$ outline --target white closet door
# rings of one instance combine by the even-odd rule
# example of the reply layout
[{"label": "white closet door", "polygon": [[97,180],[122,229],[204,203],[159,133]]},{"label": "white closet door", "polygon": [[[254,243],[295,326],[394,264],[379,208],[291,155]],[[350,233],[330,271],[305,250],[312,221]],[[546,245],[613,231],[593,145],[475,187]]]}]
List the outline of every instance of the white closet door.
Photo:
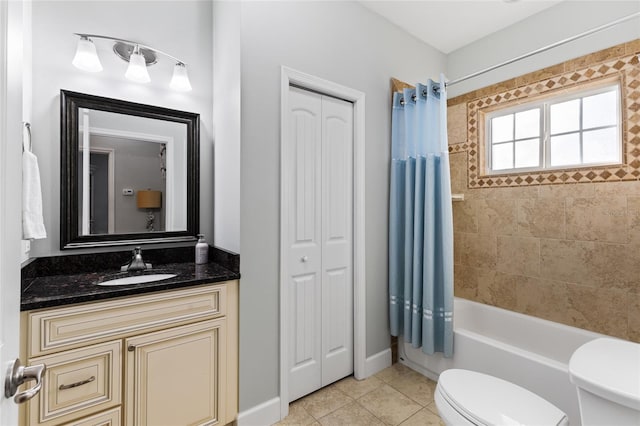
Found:
[{"label": "white closet door", "polygon": [[353,373],[353,290],[352,255],[353,215],[352,208],[353,157],[353,107],[351,103],[333,98],[323,96],[322,111],[322,173],[322,343],[322,385],[324,386]]},{"label": "white closet door", "polygon": [[321,343],[321,315],[322,301],[321,246],[322,242],[321,229],[321,174],[322,96],[294,88],[289,91],[290,118],[289,141],[288,148],[291,152],[287,178],[289,186],[289,241],[283,242],[289,245],[288,267],[289,273],[289,354],[290,374],[289,378],[290,400],[296,399],[321,387],[322,362]]},{"label": "white closet door", "polygon": [[353,107],[350,103],[296,88],[289,88],[289,115],[288,144],[290,163],[286,164],[290,203],[289,212],[288,244],[289,298],[289,401],[294,400],[348,375],[353,372],[353,275],[352,271],[353,185]]}]

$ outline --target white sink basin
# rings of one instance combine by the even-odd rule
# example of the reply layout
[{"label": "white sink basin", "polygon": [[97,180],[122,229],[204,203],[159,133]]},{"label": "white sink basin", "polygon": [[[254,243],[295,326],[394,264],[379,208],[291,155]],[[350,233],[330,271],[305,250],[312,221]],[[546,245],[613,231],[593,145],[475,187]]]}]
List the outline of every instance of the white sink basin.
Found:
[{"label": "white sink basin", "polygon": [[152,282],[159,281],[175,277],[178,274],[150,274],[146,275],[132,276],[114,279],[96,284],[102,286],[115,286],[135,284]]}]

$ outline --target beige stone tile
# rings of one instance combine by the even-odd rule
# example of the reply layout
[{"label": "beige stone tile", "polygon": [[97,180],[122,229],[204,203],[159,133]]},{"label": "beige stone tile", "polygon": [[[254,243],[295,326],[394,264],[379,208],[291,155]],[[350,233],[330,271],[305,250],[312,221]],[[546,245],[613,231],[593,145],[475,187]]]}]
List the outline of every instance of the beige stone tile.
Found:
[{"label": "beige stone tile", "polygon": [[498,199],[512,199],[535,198],[539,197],[539,189],[543,187],[536,185],[530,185],[532,186],[514,187],[508,187],[492,188],[489,192],[487,198]]},{"label": "beige stone tile", "polygon": [[566,283],[536,278],[521,277],[516,283],[516,311],[526,314],[549,320],[562,323],[567,323],[568,297]]},{"label": "beige stone tile", "polygon": [[638,292],[631,292],[629,295],[628,318],[628,334],[629,340],[640,343],[640,288]]},{"label": "beige stone tile", "polygon": [[612,197],[598,197],[592,198],[566,198],[566,235],[568,239],[587,241],[599,241],[624,243],[628,242],[627,225],[627,198],[622,196]]},{"label": "beige stone tile", "polygon": [[387,383],[394,380],[399,377],[405,375],[412,370],[400,363],[397,363],[375,374],[374,376],[384,382]]},{"label": "beige stone tile", "polygon": [[477,216],[478,232],[482,234],[493,235],[512,235],[517,231],[516,210],[516,201],[512,199],[486,199],[478,201],[477,212]]},{"label": "beige stone tile", "polygon": [[477,208],[478,201],[474,200],[469,200],[462,202],[454,202],[452,205],[453,209],[453,224],[454,232],[459,232],[478,233],[478,221]]},{"label": "beige stone tile", "polygon": [[454,265],[460,265],[461,263],[461,234],[459,233],[454,232]]},{"label": "beige stone tile", "polygon": [[287,417],[279,422],[274,425],[310,425],[316,421],[305,409],[302,405],[302,399],[294,402],[289,405],[289,413]]},{"label": "beige stone tile", "polygon": [[491,269],[495,268],[497,252],[497,240],[496,236],[465,233],[460,233],[460,260],[462,265]]},{"label": "beige stone tile", "polygon": [[621,338],[628,339],[628,312],[629,300],[627,291],[615,289],[603,289],[571,284],[567,284],[568,296],[568,319],[570,324],[577,327],[583,328]]},{"label": "beige stone tile", "polygon": [[628,227],[629,237],[630,241],[640,243],[640,197],[627,197],[627,211]]},{"label": "beige stone tile", "polygon": [[384,382],[375,376],[371,376],[363,380],[357,380],[354,376],[350,376],[335,383],[334,386],[347,395],[355,399],[359,398],[365,394],[381,386]]},{"label": "beige stone tile", "polygon": [[434,401],[434,394],[436,383],[428,378],[419,373],[411,370],[409,373],[388,383],[389,385],[422,406],[426,406]]},{"label": "beige stone tile", "polygon": [[599,197],[602,196],[640,196],[640,181],[634,181],[605,182],[601,183],[593,184],[594,186],[595,195]]},{"label": "beige stone tile", "polygon": [[451,187],[452,193],[464,193],[468,191],[467,184],[468,186],[468,177],[467,152],[460,152],[458,153],[452,153],[450,156],[450,165]]},{"label": "beige stone tile", "polygon": [[430,410],[426,408],[424,408],[412,416],[401,424],[401,426],[444,426],[445,424],[438,415],[434,413]]},{"label": "beige stone tile", "polygon": [[439,416],[440,418],[439,412],[438,410],[435,402],[434,402],[430,404],[425,408],[427,409],[433,413]]},{"label": "beige stone tile", "polygon": [[640,51],[640,39],[636,39],[629,42],[625,43],[625,54],[630,54],[639,53]]},{"label": "beige stone tile", "polygon": [[640,251],[640,244],[626,244],[594,243],[594,250],[589,265],[590,271],[589,278],[583,283],[605,288],[631,289],[640,287],[639,259],[637,255]]},{"label": "beige stone tile", "polygon": [[360,425],[364,426],[373,425],[377,425],[384,426],[383,422],[377,418],[357,402],[353,402],[319,419],[319,423],[324,426],[347,425],[351,425],[356,426]]},{"label": "beige stone tile", "polygon": [[547,185],[539,186],[539,198],[565,198],[569,197],[580,198],[591,197],[595,195],[595,186],[598,184],[590,183],[582,183],[578,184]]},{"label": "beige stone tile", "polygon": [[536,277],[540,275],[540,242],[539,238],[525,237],[497,236],[497,253],[496,270],[508,274],[520,275],[532,277]]},{"label": "beige stone tile", "polygon": [[465,202],[468,200],[484,199],[489,198],[494,190],[493,188],[472,188],[474,189],[469,189],[465,194]]},{"label": "beige stone tile", "polygon": [[342,392],[337,388],[333,386],[328,386],[317,391],[307,396],[300,400],[302,407],[312,416],[316,419],[318,419],[353,401],[354,400]]},{"label": "beige stone tile", "polygon": [[492,305],[511,310],[515,310],[516,306],[516,285],[522,277],[518,276],[501,273],[495,273],[492,279],[487,279],[479,282],[478,289],[478,301],[487,304]]},{"label": "beige stone tile", "polygon": [[594,256],[595,243],[591,242],[560,240],[546,239],[542,239],[540,245],[540,275],[545,278],[554,280],[584,284],[592,282],[591,271],[591,263]]},{"label": "beige stone tile", "polygon": [[477,268],[474,268],[457,264],[454,267],[454,293],[456,297],[460,297],[472,300],[476,300],[478,291],[478,279]]},{"label": "beige stone tile", "polygon": [[385,384],[381,387],[365,395],[357,400],[365,408],[388,425],[398,425],[421,409],[423,407],[390,386]]},{"label": "beige stone tile", "polygon": [[580,68],[589,67],[602,62],[625,55],[625,47],[623,43],[615,46],[576,58],[566,62],[564,68],[568,71],[576,70]]},{"label": "beige stone tile", "polygon": [[521,86],[526,85],[543,80],[548,79],[554,76],[561,74],[564,70],[564,63],[559,64],[555,65],[521,76],[516,78],[517,86]]},{"label": "beige stone tile", "polygon": [[518,200],[517,209],[518,235],[535,237],[564,239],[566,234],[565,225],[565,204],[564,199],[558,198],[540,198],[536,199],[526,199]]},{"label": "beige stone tile", "polygon": [[459,104],[454,106],[448,107],[447,112],[447,126],[448,140],[449,144],[453,144],[465,142],[467,141],[467,115],[466,104]]}]

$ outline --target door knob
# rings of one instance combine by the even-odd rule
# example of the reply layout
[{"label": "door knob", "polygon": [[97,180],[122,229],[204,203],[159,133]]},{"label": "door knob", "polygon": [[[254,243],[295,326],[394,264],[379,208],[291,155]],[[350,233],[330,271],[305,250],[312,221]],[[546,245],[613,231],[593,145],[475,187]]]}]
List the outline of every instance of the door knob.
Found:
[{"label": "door knob", "polygon": [[[42,387],[44,375],[46,368],[46,364],[39,364],[27,367],[21,365],[20,360],[17,359],[9,366],[5,380],[5,397],[8,398],[14,397],[14,402],[18,404],[23,403],[31,399],[39,392]],[[18,387],[24,383],[31,380],[35,380],[36,384],[31,388],[16,394]]]}]

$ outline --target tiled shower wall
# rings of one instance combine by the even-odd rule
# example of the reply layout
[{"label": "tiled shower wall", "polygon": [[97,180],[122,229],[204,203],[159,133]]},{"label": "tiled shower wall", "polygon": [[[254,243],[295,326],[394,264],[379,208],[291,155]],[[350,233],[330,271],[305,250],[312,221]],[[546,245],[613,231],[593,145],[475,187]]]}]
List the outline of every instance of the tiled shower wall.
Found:
[{"label": "tiled shower wall", "polygon": [[[519,186],[470,188],[470,176],[476,171],[469,159],[478,153],[471,139],[469,112],[477,99],[542,83],[578,68],[595,68],[606,62],[640,51],[640,42],[636,40],[471,93],[449,100],[449,138],[451,157],[452,193],[464,193],[464,201],[454,203],[455,275],[455,295],[461,297],[570,325],[640,342],[640,182],[637,176],[624,176],[628,180],[576,183],[562,180],[524,183]],[[628,151],[640,150],[640,100],[637,89],[640,85],[640,66],[636,57],[631,69],[626,71],[625,82],[626,110],[623,127],[625,142],[634,145]]]}]

